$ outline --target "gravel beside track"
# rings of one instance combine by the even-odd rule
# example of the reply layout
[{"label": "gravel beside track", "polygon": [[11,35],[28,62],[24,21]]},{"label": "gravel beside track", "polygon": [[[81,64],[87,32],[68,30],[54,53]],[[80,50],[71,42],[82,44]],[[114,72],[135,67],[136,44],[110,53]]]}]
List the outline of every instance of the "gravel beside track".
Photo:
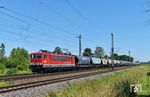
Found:
[{"label": "gravel beside track", "polygon": [[20,75],[18,79],[15,77],[16,78],[12,77],[13,78],[9,77],[9,79],[5,78],[4,79],[6,80],[2,80],[0,81],[4,81],[11,85],[15,85],[29,83],[41,80],[42,82],[42,80],[46,80],[59,77],[63,75],[70,74],[68,75],[73,74],[84,72],[86,72],[84,73],[91,71],[89,72],[97,70],[101,71],[106,70],[110,70],[108,69],[104,68],[106,69],[96,69],[82,70],[69,71],[65,72],[50,73],[46,74],[34,74],[21,77]]},{"label": "gravel beside track", "polygon": [[[45,95],[46,93],[51,91],[52,92],[60,91],[64,89],[64,87],[65,87],[70,84],[75,82],[87,79],[101,78],[100,77],[108,75],[114,73],[112,72],[106,72],[108,73],[99,74],[87,77],[75,79],[70,80],[56,83],[45,85],[31,88],[23,89],[19,90],[6,93],[0,94],[0,97],[44,97],[44,93]],[[125,69],[116,71],[114,72],[119,72],[127,69]]]},{"label": "gravel beside track", "polygon": [[75,71],[67,71],[65,72],[56,72],[41,74],[20,74],[12,75],[0,76],[0,80],[3,81],[17,80],[25,79],[29,78],[33,78],[38,77],[52,75],[57,75],[61,73],[63,74],[77,72]]}]

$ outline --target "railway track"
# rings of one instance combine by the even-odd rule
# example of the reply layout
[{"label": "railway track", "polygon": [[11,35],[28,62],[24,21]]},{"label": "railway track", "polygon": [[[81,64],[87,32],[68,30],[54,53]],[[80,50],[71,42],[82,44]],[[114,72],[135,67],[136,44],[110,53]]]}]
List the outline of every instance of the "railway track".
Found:
[{"label": "railway track", "polygon": [[113,70],[107,70],[100,72],[98,72],[94,71],[96,72],[90,71],[92,72],[78,73],[73,73],[69,75],[65,76],[65,75],[62,76],[57,78],[53,78],[48,80],[37,81],[29,83],[15,85],[3,87],[0,87],[0,93],[4,93],[18,90],[23,89],[25,89],[35,87],[49,84],[61,82],[70,80],[77,79],[81,78],[95,75],[100,74],[106,73],[113,72],[117,70],[120,70],[130,68],[128,67],[120,67],[122,68],[117,68]]},{"label": "railway track", "polygon": [[[56,75],[65,74],[69,73],[67,74],[71,73],[82,72],[87,71],[96,70],[98,69],[90,69],[88,70],[84,69],[82,70],[78,70],[70,71],[60,72],[56,72],[41,74],[22,74],[10,75],[4,76],[0,76],[0,81],[10,81],[15,80],[26,79],[40,77],[49,76]],[[107,67],[107,69],[108,69],[108,68]]]}]

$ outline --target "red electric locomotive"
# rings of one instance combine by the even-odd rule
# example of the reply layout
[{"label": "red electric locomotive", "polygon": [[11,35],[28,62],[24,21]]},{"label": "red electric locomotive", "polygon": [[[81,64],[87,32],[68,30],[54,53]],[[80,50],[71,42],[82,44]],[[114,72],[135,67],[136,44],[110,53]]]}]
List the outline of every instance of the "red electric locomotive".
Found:
[{"label": "red electric locomotive", "polygon": [[37,52],[31,53],[30,58],[30,67],[33,72],[41,72],[45,71],[46,72],[50,70],[53,70],[57,68],[58,69],[75,67],[75,56],[71,55],[57,54],[49,53],[44,51],[41,51]]}]

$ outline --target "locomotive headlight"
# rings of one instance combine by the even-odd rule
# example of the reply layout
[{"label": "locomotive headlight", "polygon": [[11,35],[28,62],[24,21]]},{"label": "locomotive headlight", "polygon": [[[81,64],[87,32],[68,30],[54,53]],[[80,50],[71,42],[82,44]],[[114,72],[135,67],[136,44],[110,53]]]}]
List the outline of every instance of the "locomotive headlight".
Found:
[{"label": "locomotive headlight", "polygon": [[48,61],[45,60],[42,62],[46,63]]}]

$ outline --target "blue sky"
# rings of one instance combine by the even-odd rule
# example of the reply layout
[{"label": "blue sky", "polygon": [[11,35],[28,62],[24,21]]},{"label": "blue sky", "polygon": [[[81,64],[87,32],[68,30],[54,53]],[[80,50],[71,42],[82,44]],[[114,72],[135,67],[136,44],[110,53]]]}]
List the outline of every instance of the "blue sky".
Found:
[{"label": "blue sky", "polygon": [[[0,6],[4,6],[4,7],[31,17],[33,17],[39,20],[64,30],[62,31],[54,28],[40,23],[33,20],[16,14],[11,12],[4,9],[0,9],[0,42],[5,43],[6,47],[6,54],[9,55],[12,48],[23,47],[27,49],[30,53],[42,49],[53,50],[57,46],[63,48],[67,48],[74,54],[78,54],[78,39],[76,38],[80,33],[82,36],[82,49],[88,47],[94,50],[96,46],[100,46],[104,48],[106,54],[109,54],[111,46],[111,42],[110,33],[113,32],[115,40],[115,52],[118,52],[120,54],[128,54],[129,49],[131,51],[131,55],[135,57],[136,60],[145,61],[150,60],[150,46],[148,42],[150,41],[150,27],[146,25],[149,18],[150,20],[150,15],[144,12],[145,9],[147,9],[147,4],[145,4],[146,0],[68,0],[74,7],[80,11],[82,15],[83,15],[91,21],[89,22],[85,18],[81,16],[63,0],[0,0]],[[42,1],[42,4],[39,2]]]}]

